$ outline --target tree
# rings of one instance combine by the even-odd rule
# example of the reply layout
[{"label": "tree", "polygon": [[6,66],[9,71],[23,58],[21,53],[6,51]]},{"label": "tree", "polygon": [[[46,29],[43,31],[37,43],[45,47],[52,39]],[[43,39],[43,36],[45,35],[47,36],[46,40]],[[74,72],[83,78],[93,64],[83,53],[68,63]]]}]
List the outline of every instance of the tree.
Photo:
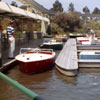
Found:
[{"label": "tree", "polygon": [[57,24],[60,28],[62,28],[64,32],[68,32],[67,31],[73,32],[76,27],[80,28],[81,27],[80,23],[81,21],[80,20],[80,16],[79,18],[78,14],[74,13],[58,13],[54,16],[53,21],[53,22]]},{"label": "tree", "polygon": [[17,3],[14,1],[12,1],[11,5],[17,7],[18,7]]},{"label": "tree", "polygon": [[83,9],[83,11],[85,14],[90,12],[90,11],[86,5]]},{"label": "tree", "polygon": [[100,9],[96,7],[96,9],[95,7],[92,13],[95,14],[100,14]]},{"label": "tree", "polygon": [[51,32],[53,35],[57,34],[61,33],[59,34],[63,33],[63,29],[60,27],[55,23],[51,23]]},{"label": "tree", "polygon": [[74,5],[75,4],[71,3],[70,2],[68,11],[70,12],[74,12]]},{"label": "tree", "polygon": [[54,4],[53,3],[53,8],[51,8],[52,11],[59,12],[63,12],[63,8],[61,3],[57,0],[56,0]]}]

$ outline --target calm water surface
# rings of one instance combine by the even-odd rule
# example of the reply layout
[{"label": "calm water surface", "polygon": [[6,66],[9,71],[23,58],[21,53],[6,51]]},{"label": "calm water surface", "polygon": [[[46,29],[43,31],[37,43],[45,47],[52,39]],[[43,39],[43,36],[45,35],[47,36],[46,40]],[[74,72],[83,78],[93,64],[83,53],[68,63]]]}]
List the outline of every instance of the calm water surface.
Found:
[{"label": "calm water surface", "polygon": [[[97,70],[84,69],[80,69],[77,77],[67,77],[63,75],[60,74],[55,68],[55,67],[51,70],[43,73],[32,75],[27,75],[20,72],[18,66],[15,67],[9,71],[7,73],[8,76],[24,85],[26,87],[37,93],[40,96],[46,100],[100,100],[100,70],[96,69]],[[0,80],[0,100],[32,100],[26,96],[15,88],[11,86],[7,83],[1,79]]]}]

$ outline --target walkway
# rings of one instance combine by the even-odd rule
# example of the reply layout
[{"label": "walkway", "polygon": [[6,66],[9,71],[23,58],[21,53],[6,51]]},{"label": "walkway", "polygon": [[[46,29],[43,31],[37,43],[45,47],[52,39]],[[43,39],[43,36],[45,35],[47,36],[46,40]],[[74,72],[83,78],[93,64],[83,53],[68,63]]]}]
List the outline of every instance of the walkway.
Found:
[{"label": "walkway", "polygon": [[[29,42],[22,41],[24,40],[20,41],[20,43],[18,42],[16,43],[15,56],[19,54],[20,48],[29,48],[27,47],[32,48],[34,48],[43,43],[43,39],[38,39],[34,40],[30,40]],[[2,63],[4,64],[12,60],[8,59],[8,47],[9,49],[8,45],[5,47],[3,47],[2,52]]]},{"label": "walkway", "polygon": [[59,67],[69,70],[77,69],[78,67],[77,59],[77,55],[76,42],[75,41],[77,40],[73,39],[69,39],[66,43],[63,49],[56,60],[56,63]]}]

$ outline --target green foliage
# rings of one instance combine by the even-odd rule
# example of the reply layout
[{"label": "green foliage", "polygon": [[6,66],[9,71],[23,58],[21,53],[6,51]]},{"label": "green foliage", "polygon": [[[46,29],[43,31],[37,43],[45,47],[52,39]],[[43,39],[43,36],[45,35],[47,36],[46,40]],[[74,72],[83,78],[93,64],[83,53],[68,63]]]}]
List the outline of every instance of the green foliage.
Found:
[{"label": "green foliage", "polygon": [[75,4],[71,3],[70,2],[68,11],[70,12],[74,12],[74,5]]},{"label": "green foliage", "polygon": [[100,9],[96,7],[96,9],[95,7],[92,13],[95,14],[100,14]]},{"label": "green foliage", "polygon": [[72,32],[76,30],[74,30],[75,28],[76,27],[80,28],[81,26],[80,22],[80,18],[79,18],[78,14],[74,13],[58,13],[54,16],[53,21],[53,22],[59,26],[59,27],[63,29],[64,32],[69,32],[67,31]]},{"label": "green foliage", "polygon": [[94,30],[95,34],[95,35],[100,37],[100,21],[92,21],[94,20],[87,22],[85,27],[88,27],[85,29],[89,28]]},{"label": "green foliage", "polygon": [[63,33],[63,29],[58,26],[57,24],[53,23],[51,23],[51,32],[52,34],[56,34]]},{"label": "green foliage", "polygon": [[11,19],[7,18],[3,18],[5,19],[0,19],[2,24],[3,29],[6,29],[9,24],[9,20]]},{"label": "green foliage", "polygon": [[51,8],[52,11],[59,12],[63,12],[63,8],[61,3],[57,0],[56,0],[54,4],[53,3],[53,8]]},{"label": "green foliage", "polygon": [[88,27],[94,30],[100,30],[100,21],[92,21],[94,20],[87,22],[86,27]]},{"label": "green foliage", "polygon": [[34,22],[33,27],[34,31],[40,31],[41,29],[41,22]]},{"label": "green foliage", "polygon": [[88,7],[86,5],[83,9],[84,14],[85,13],[89,13],[90,11]]},{"label": "green foliage", "polygon": [[22,32],[19,31],[15,32],[16,39],[17,38],[24,38],[24,34]]}]

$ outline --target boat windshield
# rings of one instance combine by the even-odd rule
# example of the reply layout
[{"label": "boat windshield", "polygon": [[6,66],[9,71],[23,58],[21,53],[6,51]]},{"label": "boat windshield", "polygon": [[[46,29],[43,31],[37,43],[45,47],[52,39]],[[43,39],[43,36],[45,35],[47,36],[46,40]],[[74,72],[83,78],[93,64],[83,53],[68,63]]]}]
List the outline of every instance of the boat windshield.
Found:
[{"label": "boat windshield", "polygon": [[45,49],[33,48],[21,48],[20,50],[20,54],[28,52],[35,52],[39,53],[40,52],[51,52],[52,54],[53,50],[54,49]]}]

